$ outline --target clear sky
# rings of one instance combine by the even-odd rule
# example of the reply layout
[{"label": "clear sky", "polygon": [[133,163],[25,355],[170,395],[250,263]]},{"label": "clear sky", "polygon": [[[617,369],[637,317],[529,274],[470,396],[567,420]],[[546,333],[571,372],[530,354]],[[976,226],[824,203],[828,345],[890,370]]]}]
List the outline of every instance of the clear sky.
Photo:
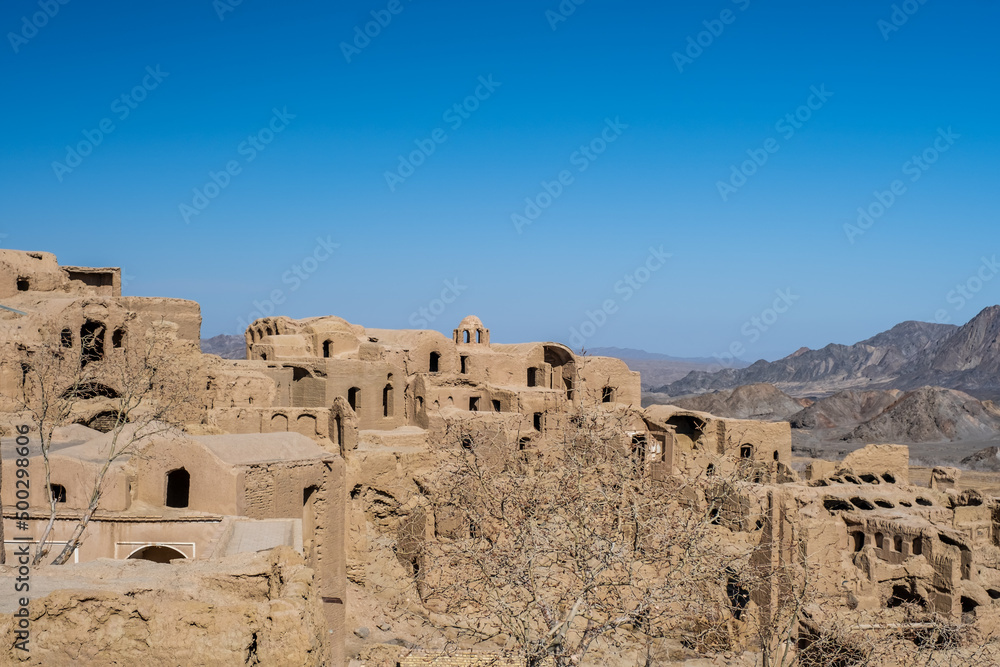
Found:
[{"label": "clear sky", "polygon": [[1000,4],[992,0],[803,2],[750,0],[699,2],[345,0],[341,2],[8,0],[0,10],[3,139],[0,154],[0,247],[54,251],[63,264],[123,267],[126,294],[189,298],[202,303],[204,336],[242,332],[242,324],[277,296],[276,312],[294,317],[334,314],[371,327],[452,329],[465,314],[479,314],[498,343],[548,339],[700,357],[724,353],[736,342],[744,359],[775,358],[806,346],[855,342],[906,319],[965,321],[1000,298],[997,177]]}]

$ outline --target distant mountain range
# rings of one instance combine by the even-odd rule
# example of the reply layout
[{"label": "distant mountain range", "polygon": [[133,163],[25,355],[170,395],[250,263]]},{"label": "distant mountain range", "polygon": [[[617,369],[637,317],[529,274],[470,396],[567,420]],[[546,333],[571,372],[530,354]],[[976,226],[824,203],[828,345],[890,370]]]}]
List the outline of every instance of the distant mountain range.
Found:
[{"label": "distant mountain range", "polygon": [[208,339],[203,339],[200,341],[201,351],[207,354],[214,354],[226,359],[237,359],[241,360],[246,358],[246,347],[244,336],[240,335],[229,335],[221,334]]},{"label": "distant mountain range", "polygon": [[[588,355],[612,357],[620,359],[626,363],[631,370],[639,372],[643,389],[648,389],[679,380],[693,371],[708,371],[721,366],[717,359],[706,357],[687,358],[647,352],[640,349],[611,347],[597,347],[585,350]],[[735,368],[745,368],[747,363],[737,360],[726,364]]]},{"label": "distant mountain range", "polygon": [[825,396],[843,390],[913,389],[929,385],[958,390],[981,399],[1000,398],[1000,306],[990,306],[962,326],[909,321],[853,345],[830,344],[819,350],[803,348],[785,358],[772,362],[760,361],[741,369],[726,369],[715,372],[693,370],[682,378],[656,387],[653,391],[675,397],[696,395],[719,390],[730,390],[742,385],[768,383],[793,396]]}]

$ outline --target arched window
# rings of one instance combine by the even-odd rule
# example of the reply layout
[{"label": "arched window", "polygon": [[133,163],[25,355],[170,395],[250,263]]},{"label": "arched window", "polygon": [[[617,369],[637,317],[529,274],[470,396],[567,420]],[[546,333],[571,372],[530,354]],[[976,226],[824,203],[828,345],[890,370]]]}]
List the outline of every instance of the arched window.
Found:
[{"label": "arched window", "polygon": [[753,446],[750,444],[743,444],[740,448],[740,459],[751,459],[753,456]]},{"label": "arched window", "polygon": [[331,341],[325,341],[323,344],[323,357],[328,359],[331,355]]},{"label": "arched window", "polygon": [[386,385],[383,390],[383,409],[384,417],[391,417],[393,414],[393,387],[391,383]]},{"label": "arched window", "polygon": [[477,330],[476,333],[476,343],[482,343],[482,334],[483,334],[482,330]]},{"label": "arched window", "polygon": [[441,355],[436,351],[430,353],[429,362],[429,372],[435,373],[439,372],[440,358]]},{"label": "arched window", "polygon": [[469,330],[465,330],[463,333],[463,339],[465,343],[470,343],[470,338],[471,338]]},{"label": "arched window", "polygon": [[50,484],[50,488],[53,500],[58,503],[66,503],[67,499],[66,490],[64,486],[59,484]]},{"label": "arched window", "polygon": [[142,547],[131,554],[127,559],[140,559],[165,564],[177,559],[185,559],[186,557],[183,553],[174,548],[160,545],[153,545]]},{"label": "arched window", "polygon": [[190,475],[183,467],[166,473],[166,494],[165,503],[166,507],[183,508],[189,507],[190,480]]}]

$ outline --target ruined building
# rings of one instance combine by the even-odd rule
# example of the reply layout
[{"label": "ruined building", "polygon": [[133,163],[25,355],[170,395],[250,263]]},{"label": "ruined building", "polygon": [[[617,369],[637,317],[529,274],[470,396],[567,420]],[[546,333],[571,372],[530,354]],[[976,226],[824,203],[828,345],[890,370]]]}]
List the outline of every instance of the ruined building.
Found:
[{"label": "ruined building", "polygon": [[[69,420],[52,435],[50,489],[36,481],[24,499],[17,496],[14,429],[27,423],[22,404],[31,363],[49,345],[98,368],[146,341],[150,331],[166,332],[171,344],[171,365],[193,384],[180,429],[157,434],[132,455],[116,459],[108,471],[100,504],[72,561],[101,559],[197,560],[287,546],[299,551],[316,573],[333,659],[343,657],[347,581],[376,590],[394,578],[414,575],[414,566],[395,551],[401,539],[434,539],[437,516],[412,521],[423,494],[419,478],[436,464],[435,452],[454,443],[473,447],[472,434],[492,425],[520,450],[542,450],[560,437],[574,411],[587,406],[620,414],[628,446],[654,479],[726,479],[725,494],[695,493],[684,501],[709,511],[720,538],[767,545],[766,556],[772,563],[802,562],[816,574],[813,583],[830,604],[846,609],[885,609],[907,601],[961,622],[1000,604],[1000,517],[995,500],[949,488],[944,472],[931,490],[910,485],[905,447],[868,447],[838,463],[814,462],[802,479],[792,468],[790,425],[720,418],[671,406],[640,407],[640,377],[618,359],[581,356],[559,343],[498,344],[478,317],[465,317],[448,337],[435,331],[369,329],[332,316],[301,319],[270,317],[254,321],[245,332],[246,360],[225,360],[199,352],[201,313],[197,303],[176,299],[121,296],[120,270],[59,266],[53,254],[0,250],[0,431],[3,435],[3,491],[5,547],[12,554],[17,499],[28,502],[29,534],[36,540],[47,522],[49,492],[59,510],[51,538],[58,547],[89,503],[94,479],[115,428],[120,388],[111,376],[79,393]],[[30,459],[31,480],[45,479],[35,434]],[[774,591],[756,590],[751,603],[764,610],[776,604]]]}]

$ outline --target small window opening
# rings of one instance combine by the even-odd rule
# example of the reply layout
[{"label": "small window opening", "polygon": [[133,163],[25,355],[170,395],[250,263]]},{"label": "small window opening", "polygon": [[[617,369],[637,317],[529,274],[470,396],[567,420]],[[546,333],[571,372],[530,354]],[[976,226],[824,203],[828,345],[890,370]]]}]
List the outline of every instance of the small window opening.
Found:
[{"label": "small window opening", "polygon": [[894,551],[898,552],[902,552],[903,548],[903,540],[902,536],[896,535],[893,540],[893,547]]},{"label": "small window opening", "polygon": [[891,502],[884,499],[876,499],[875,502],[876,505],[882,508],[886,508],[887,509],[895,507]]},{"label": "small window opening", "polygon": [[851,533],[852,545],[854,552],[859,552],[863,549],[865,542],[865,534],[860,531],[856,531]]},{"label": "small window opening", "polygon": [[875,475],[869,474],[863,474],[859,476],[865,483],[874,484],[878,484],[880,483],[878,479]]},{"label": "small window opening", "polygon": [[166,499],[165,504],[168,507],[181,508],[187,508],[189,504],[190,480],[190,474],[183,468],[167,472],[166,481]]},{"label": "small window opening", "polygon": [[917,537],[913,538],[911,545],[911,555],[922,555],[922,550],[923,542],[922,537]]},{"label": "small window opening", "polygon": [[566,377],[564,380],[566,392],[566,396],[567,400],[573,400],[573,396],[574,388],[572,379]]},{"label": "small window opening", "polygon": [[468,373],[468,356],[460,356],[460,373],[464,374]]},{"label": "small window opening", "polygon": [[740,459],[751,459],[753,456],[753,446],[749,444],[743,444],[740,448]]},{"label": "small window opening", "polygon": [[533,418],[533,426],[535,430],[540,432],[542,429],[542,421],[543,413],[537,412],[539,413],[534,413]]},{"label": "small window opening", "polygon": [[518,447],[519,451],[524,451],[530,442],[530,438],[526,437],[521,437],[518,441]]},{"label": "small window opening", "polygon": [[67,501],[66,489],[63,485],[57,484],[51,484],[50,489],[52,496],[53,500],[58,503],[66,503]]},{"label": "small window opening", "polygon": [[469,411],[478,411],[479,407],[480,397],[470,397],[469,402]]},{"label": "small window opening", "polygon": [[60,335],[60,343],[63,348],[71,348],[73,344],[73,337],[72,333],[70,329],[63,329]]},{"label": "small window opening", "polygon": [[826,510],[833,511],[852,511],[854,506],[840,498],[826,498],[823,503]]},{"label": "small window opening", "polygon": [[640,465],[646,460],[647,452],[647,440],[645,435],[637,435],[632,437],[632,450],[633,464]]},{"label": "small window opening", "polygon": [[602,403],[609,403],[613,402],[614,396],[614,388],[607,386],[602,389]]},{"label": "small window opening", "polygon": [[356,412],[360,409],[360,388],[353,387],[348,390],[348,402],[351,408]]},{"label": "small window opening", "polygon": [[933,504],[931,500],[921,497],[917,497],[915,502],[919,505],[924,506],[932,506]]},{"label": "small window opening", "polygon": [[474,447],[474,442],[471,436],[466,435],[462,437],[461,441],[461,445],[463,449],[470,450]]},{"label": "small window opening", "polygon": [[18,278],[17,283],[17,291],[29,291],[30,287],[30,283],[28,279],[24,278]]},{"label": "small window opening", "polygon": [[331,357],[331,341],[325,341],[323,344],[323,358],[327,358]]},{"label": "small window opening", "polygon": [[885,549],[884,541],[884,537],[882,533],[879,532],[874,534],[874,541],[876,548],[881,549]]},{"label": "small window opening", "polygon": [[863,510],[874,510],[875,506],[869,501],[863,498],[855,497],[851,498],[850,502],[856,507]]},{"label": "small window opening", "polygon": [[715,472],[715,468],[714,464],[709,463],[706,469],[706,476],[709,477],[714,476]]},{"label": "small window opening", "polygon": [[726,593],[729,600],[733,616],[736,620],[740,620],[750,601],[750,593],[748,589],[740,585],[733,571],[729,569],[726,587]]},{"label": "small window opening", "polygon": [[886,482],[892,484],[894,484],[896,481],[895,477],[891,473],[887,472],[882,475],[882,479]]},{"label": "small window opening", "polygon": [[389,417],[393,416],[394,410],[394,392],[392,384],[386,384],[383,390],[383,417]]},{"label": "small window opening", "polygon": [[500,400],[491,400],[493,411],[498,413],[501,412],[501,404]]},{"label": "small window opening", "polygon": [[537,386],[538,378],[538,369],[532,367],[527,369],[527,387],[533,387]]},{"label": "small window opening", "polygon": [[437,352],[431,352],[429,358],[429,372],[434,373],[439,372],[440,360],[441,355]]},{"label": "small window opening", "polygon": [[482,330],[477,330],[476,333],[476,342],[478,343],[482,343]]},{"label": "small window opening", "polygon": [[112,337],[112,342],[113,348],[118,349],[122,348],[123,346],[125,335],[125,331],[121,328],[114,330]]},{"label": "small window opening", "polygon": [[465,332],[464,330],[463,337],[464,343],[470,343],[470,331],[466,330]]},{"label": "small window opening", "polygon": [[774,461],[778,461],[779,459],[779,453],[778,451],[774,451],[773,454],[773,459]]},{"label": "small window opening", "polygon": [[97,322],[88,321],[81,328],[80,337],[82,350],[81,359],[81,366],[85,366],[90,363],[104,359],[104,334],[105,330],[104,325]]}]

